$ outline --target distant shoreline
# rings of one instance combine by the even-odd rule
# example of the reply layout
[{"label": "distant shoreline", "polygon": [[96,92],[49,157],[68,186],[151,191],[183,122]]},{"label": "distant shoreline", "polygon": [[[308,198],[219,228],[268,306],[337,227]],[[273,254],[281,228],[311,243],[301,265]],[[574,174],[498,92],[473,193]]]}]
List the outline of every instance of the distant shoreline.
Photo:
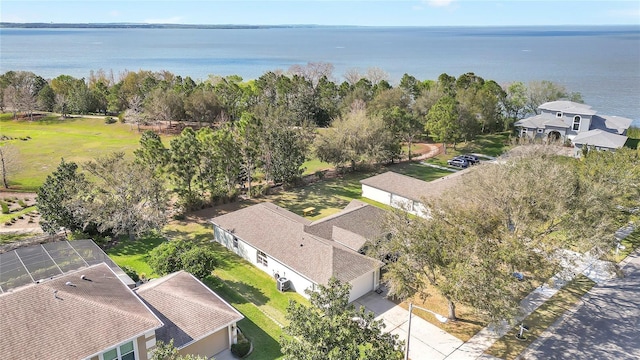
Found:
[{"label": "distant shoreline", "polygon": [[[18,23],[0,22],[0,28],[28,28],[32,29],[36,28],[51,29],[77,28],[82,29],[88,28],[105,29],[130,29],[134,28],[147,29],[258,29],[281,28],[317,28],[338,27],[338,26],[308,25],[254,25],[232,24],[210,25],[186,24],[157,24],[135,23]],[[339,26],[340,27],[356,27],[354,26]]]},{"label": "distant shoreline", "polygon": [[579,29],[591,30],[595,28],[610,28],[608,29],[634,28],[635,31],[640,30],[640,26],[636,24],[618,25],[555,25],[551,26],[537,25],[516,25],[494,26],[372,26],[338,25],[298,24],[266,25],[236,24],[167,24],[133,23],[24,23],[0,22],[0,28],[51,29],[280,29],[303,28],[439,28],[437,29],[456,28],[498,29],[520,29],[524,28],[529,29],[570,29],[574,30]]}]

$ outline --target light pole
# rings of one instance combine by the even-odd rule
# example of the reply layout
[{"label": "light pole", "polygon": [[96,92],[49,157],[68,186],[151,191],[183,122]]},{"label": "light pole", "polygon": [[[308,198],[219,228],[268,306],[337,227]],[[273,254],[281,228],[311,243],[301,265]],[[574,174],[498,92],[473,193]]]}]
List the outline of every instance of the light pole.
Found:
[{"label": "light pole", "polygon": [[409,314],[407,334],[406,348],[404,360],[408,360],[409,358],[409,352],[411,325],[412,311],[414,307],[415,307],[426,312],[430,313],[435,316],[437,320],[445,324],[448,320],[448,318],[432,311],[418,306],[413,305],[412,301],[409,304]]}]

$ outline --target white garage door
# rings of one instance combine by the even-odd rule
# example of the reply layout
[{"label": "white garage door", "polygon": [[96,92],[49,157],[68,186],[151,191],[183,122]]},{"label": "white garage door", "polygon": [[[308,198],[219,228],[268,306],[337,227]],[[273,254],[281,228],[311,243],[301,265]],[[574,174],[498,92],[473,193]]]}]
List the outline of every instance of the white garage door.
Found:
[{"label": "white garage door", "polygon": [[350,282],[352,286],[350,295],[349,302],[353,301],[373,290],[373,272],[370,272]]}]

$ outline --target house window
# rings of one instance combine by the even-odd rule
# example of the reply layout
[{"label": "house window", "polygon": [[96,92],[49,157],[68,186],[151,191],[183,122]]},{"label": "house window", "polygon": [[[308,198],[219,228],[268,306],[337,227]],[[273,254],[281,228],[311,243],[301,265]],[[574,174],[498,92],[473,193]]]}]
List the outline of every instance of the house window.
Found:
[{"label": "house window", "polygon": [[266,266],[268,266],[267,255],[263,252],[258,250],[257,253],[257,263]]},{"label": "house window", "polygon": [[102,354],[102,360],[136,360],[135,356],[134,345],[133,341],[131,341],[110,350]]},{"label": "house window", "polygon": [[580,127],[581,116],[575,116],[573,120],[573,129],[574,131],[578,131]]},{"label": "house window", "polygon": [[238,241],[237,237],[233,237],[233,247],[237,249],[238,247]]},{"label": "house window", "polygon": [[556,115],[557,118],[562,118],[563,114],[562,112],[557,112]]}]

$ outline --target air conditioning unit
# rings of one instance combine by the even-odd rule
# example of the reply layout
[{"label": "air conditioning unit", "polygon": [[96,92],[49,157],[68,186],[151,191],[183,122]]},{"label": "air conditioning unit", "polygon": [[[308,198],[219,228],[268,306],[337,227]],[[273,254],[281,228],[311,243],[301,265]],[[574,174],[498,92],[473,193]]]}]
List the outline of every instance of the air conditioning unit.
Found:
[{"label": "air conditioning unit", "polygon": [[287,278],[283,277],[279,277],[276,281],[277,289],[282,292],[283,292],[289,289],[290,287],[289,281]]}]

